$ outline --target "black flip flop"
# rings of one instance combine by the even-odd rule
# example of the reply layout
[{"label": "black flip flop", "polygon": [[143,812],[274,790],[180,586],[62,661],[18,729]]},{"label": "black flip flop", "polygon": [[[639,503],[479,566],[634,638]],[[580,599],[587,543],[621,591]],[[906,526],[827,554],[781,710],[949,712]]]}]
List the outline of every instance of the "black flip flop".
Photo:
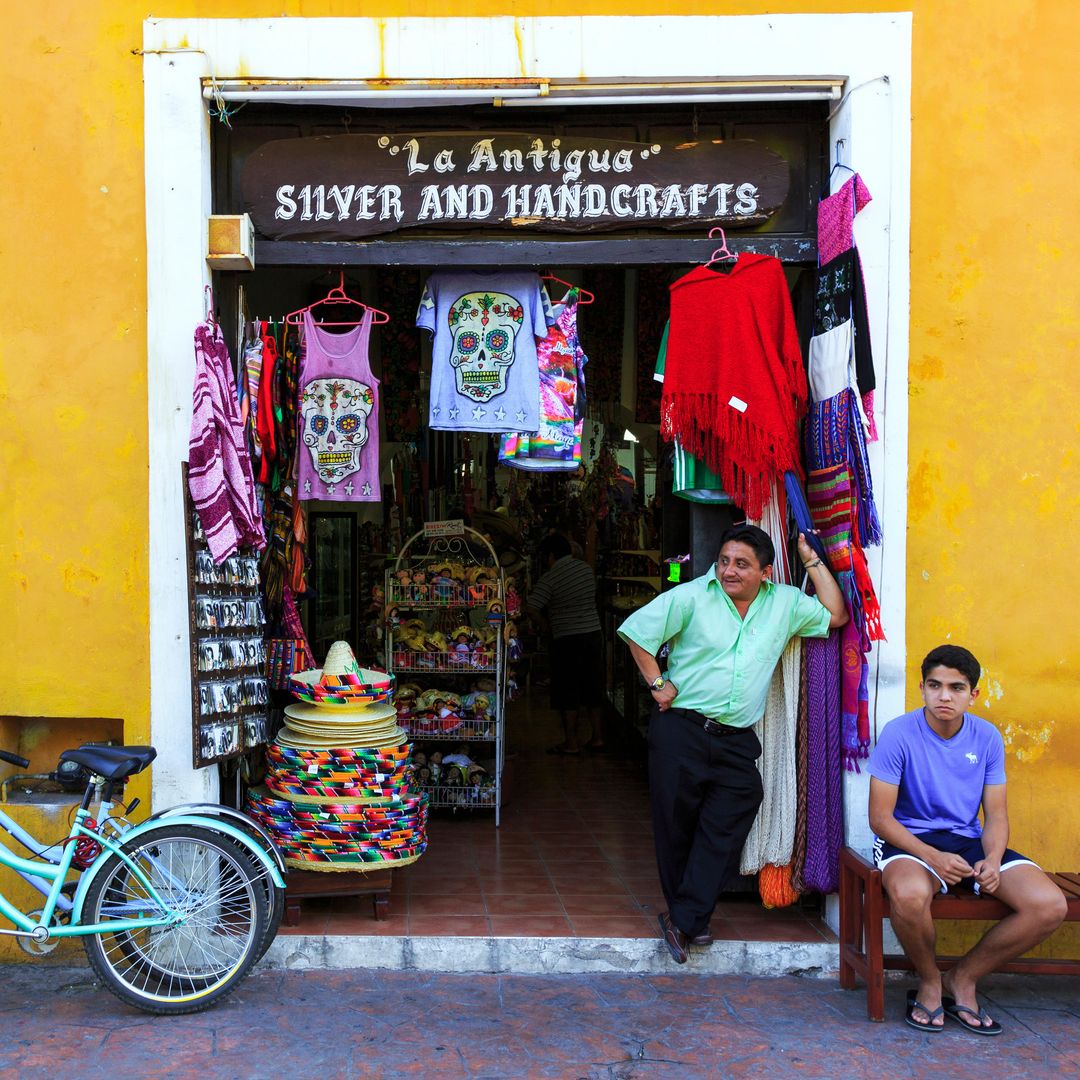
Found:
[{"label": "black flip flop", "polygon": [[[933,1025],[933,1020],[944,1014],[944,1006],[932,1010],[921,1004],[917,999],[915,991],[907,991],[907,1010],[905,1016],[905,1022],[914,1028],[933,1033],[937,1033],[943,1031],[944,1025]],[[925,1023],[915,1020],[913,1015],[914,1009],[919,1009],[928,1015],[928,1019]]]},{"label": "black flip flop", "polygon": [[547,748],[546,753],[548,754],[562,756],[581,756],[581,750],[568,750],[563,743]]},{"label": "black flip flop", "polygon": [[[956,1003],[954,998],[943,996],[943,1006],[945,1015],[973,1034],[983,1036],[995,1036],[1001,1034],[1003,1030],[1002,1025],[996,1021],[992,1021],[990,1025],[986,1025],[985,1020],[989,1019],[984,1009],[973,1009]],[[964,1019],[961,1014],[966,1014],[978,1019],[978,1025],[973,1024]]]}]

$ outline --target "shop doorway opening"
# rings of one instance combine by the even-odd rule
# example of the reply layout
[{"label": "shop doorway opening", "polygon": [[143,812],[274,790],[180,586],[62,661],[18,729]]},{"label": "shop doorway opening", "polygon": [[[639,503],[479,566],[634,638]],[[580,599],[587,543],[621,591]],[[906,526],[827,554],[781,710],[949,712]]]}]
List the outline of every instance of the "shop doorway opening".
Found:
[{"label": "shop doorway opening", "polygon": [[[396,873],[391,900],[392,923],[411,934],[650,937],[664,905],[656,872],[645,769],[645,731],[651,702],[616,632],[621,619],[654,596],[673,573],[663,554],[695,552],[694,561],[679,565],[686,577],[702,571],[715,555],[712,543],[737,512],[725,502],[701,505],[676,496],[672,457],[658,437],[659,382],[653,377],[667,310],[667,285],[685,271],[685,266],[561,266],[542,269],[596,298],[579,316],[590,403],[582,430],[582,470],[573,473],[528,472],[499,463],[500,437],[483,434],[430,431],[416,419],[426,415],[431,370],[430,340],[415,327],[417,306],[432,266],[262,267],[249,275],[225,275],[219,292],[224,304],[242,296],[247,320],[272,333],[286,313],[318,299],[335,286],[390,315],[386,326],[371,333],[372,373],[380,382],[382,503],[308,502],[308,591],[298,606],[318,664],[334,640],[349,640],[362,666],[395,670],[387,647],[386,576],[395,572],[403,548],[425,523],[461,519],[486,536],[504,573],[516,614],[508,653],[500,825],[489,810],[450,788],[445,802],[436,796],[427,851],[417,864]],[[527,613],[530,591],[546,567],[537,558],[544,538],[562,534],[596,573],[596,607],[602,624],[604,700],[594,729],[580,717],[576,753],[568,753],[552,690],[562,673],[552,667],[550,643]],[[823,941],[828,935],[813,901],[780,913],[764,913],[751,878],[733,883],[714,920],[717,937]],[[486,772],[494,770],[493,747],[451,727],[448,736],[413,735],[414,751],[426,764],[436,757],[462,757]],[[412,703],[430,697],[437,685],[458,696],[490,689],[484,678],[425,679],[422,674],[399,674],[398,691]],[[348,901],[312,901],[297,931],[358,932]],[[446,796],[429,766],[421,775]]]}]

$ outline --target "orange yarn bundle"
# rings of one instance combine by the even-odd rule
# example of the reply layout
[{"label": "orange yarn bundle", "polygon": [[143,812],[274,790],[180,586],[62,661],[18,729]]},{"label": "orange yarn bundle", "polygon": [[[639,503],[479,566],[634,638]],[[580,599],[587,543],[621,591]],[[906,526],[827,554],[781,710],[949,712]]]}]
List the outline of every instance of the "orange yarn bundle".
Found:
[{"label": "orange yarn bundle", "polygon": [[791,864],[782,867],[770,863],[763,866],[758,875],[758,888],[764,906],[769,909],[789,906],[795,903],[799,896],[791,884]]}]

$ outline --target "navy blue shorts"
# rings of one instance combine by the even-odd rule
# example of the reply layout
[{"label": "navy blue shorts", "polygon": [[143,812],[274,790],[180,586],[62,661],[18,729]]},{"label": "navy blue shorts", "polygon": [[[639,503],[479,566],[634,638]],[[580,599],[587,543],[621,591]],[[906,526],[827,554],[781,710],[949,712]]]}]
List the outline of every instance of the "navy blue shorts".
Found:
[{"label": "navy blue shorts", "polygon": [[[929,831],[913,834],[924,843],[939,850],[959,855],[972,865],[985,857],[981,837],[969,837],[946,831]],[[899,859],[911,860],[926,868],[928,872],[941,883],[941,893],[948,893],[949,887],[926,862],[875,836],[873,853],[875,865],[880,869]],[[1033,861],[1008,847],[1001,858],[1001,873],[1016,865],[1037,865]],[[979,892],[979,886],[973,877],[963,879],[953,889]]]}]

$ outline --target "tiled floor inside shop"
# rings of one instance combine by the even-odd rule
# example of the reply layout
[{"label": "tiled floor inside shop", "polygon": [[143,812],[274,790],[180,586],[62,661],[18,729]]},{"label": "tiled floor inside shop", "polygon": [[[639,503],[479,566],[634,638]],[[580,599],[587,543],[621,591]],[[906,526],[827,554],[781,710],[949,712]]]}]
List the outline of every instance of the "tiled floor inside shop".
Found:
[{"label": "tiled floor inside shop", "polygon": [[[370,899],[305,899],[299,926],[281,928],[281,934],[338,935],[564,937],[651,937],[657,935],[656,914],[665,907],[656,875],[645,776],[641,765],[625,755],[588,753],[575,757],[547,754],[546,748],[559,741],[558,718],[547,706],[541,691],[510,704],[508,753],[501,825],[495,828],[493,811],[436,812],[430,821],[428,849],[418,862],[394,873],[389,919],[375,921]],[[753,895],[722,900],[711,923],[714,937],[734,940],[812,942],[837,940],[817,914],[797,907],[769,911]]]}]

